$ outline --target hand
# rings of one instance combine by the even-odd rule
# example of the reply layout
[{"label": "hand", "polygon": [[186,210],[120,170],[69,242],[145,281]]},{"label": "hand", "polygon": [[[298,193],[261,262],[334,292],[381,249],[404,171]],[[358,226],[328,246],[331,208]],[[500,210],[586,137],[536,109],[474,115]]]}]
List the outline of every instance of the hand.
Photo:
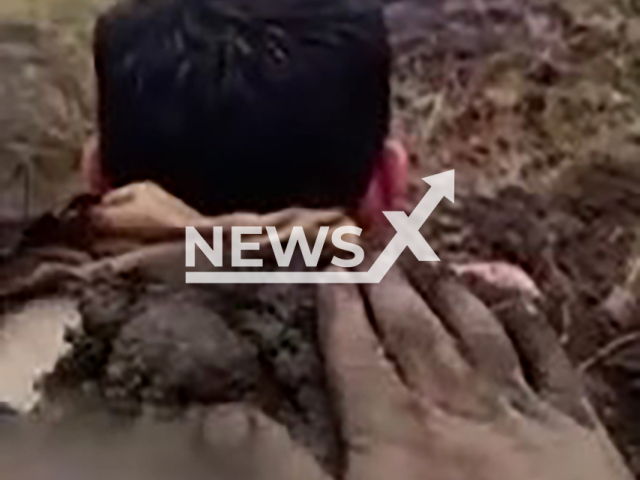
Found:
[{"label": "hand", "polygon": [[292,440],[286,428],[247,404],[227,404],[213,407],[205,411],[195,408],[179,419],[159,422],[150,418],[140,418],[128,424],[108,427],[99,417],[96,424],[90,416],[74,422],[70,430],[62,424],[55,427],[55,431],[63,434],[52,435],[51,425],[31,424],[25,418],[17,419],[13,425],[3,424],[1,433],[0,470],[13,480],[57,480],[65,478],[101,480],[238,480],[330,480],[308,452]]},{"label": "hand", "polygon": [[241,404],[229,404],[215,407],[207,416],[204,423],[203,435],[211,461],[216,467],[216,475],[221,478],[240,478],[256,480],[330,480],[310,453],[293,441],[285,427],[271,419],[258,410],[250,406]]},{"label": "hand", "polygon": [[[334,230],[343,226],[350,226],[354,223],[340,210],[310,210],[293,208],[265,215],[246,213],[237,213],[212,217],[208,217],[200,213],[152,182],[143,182],[129,185],[110,192],[103,196],[101,203],[92,209],[91,214],[92,225],[104,236],[144,241],[173,240],[184,237],[186,226],[193,226],[206,238],[210,238],[213,226],[222,226],[228,239],[232,227],[253,226],[276,226],[281,242],[289,238],[294,227],[299,226],[303,228],[308,238],[316,238],[320,227],[330,226],[329,238]],[[270,239],[263,227],[263,234],[246,236],[246,240],[268,245]]]},{"label": "hand", "polygon": [[441,277],[416,283],[421,286],[419,294],[399,271],[393,269],[379,285],[363,287],[336,285],[319,287],[320,335],[327,364],[329,382],[335,395],[347,449],[346,480],[494,480],[500,478],[515,480],[619,480],[632,478],[582,394],[579,382],[552,331],[533,306],[514,306],[502,313],[502,323],[478,300],[452,280]]},{"label": "hand", "polygon": [[92,209],[91,213],[92,223],[101,233],[114,236],[127,236],[146,240],[180,235],[184,236],[184,227],[194,224],[203,218],[201,214],[164,190],[156,184],[151,182],[143,182],[129,185],[109,192],[103,196],[101,203]]}]

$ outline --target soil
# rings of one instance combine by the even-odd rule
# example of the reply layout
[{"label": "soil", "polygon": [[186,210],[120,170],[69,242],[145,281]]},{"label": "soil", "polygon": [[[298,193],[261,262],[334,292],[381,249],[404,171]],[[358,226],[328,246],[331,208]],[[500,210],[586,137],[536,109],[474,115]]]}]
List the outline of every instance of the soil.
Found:
[{"label": "soil", "polygon": [[[442,260],[505,260],[521,266],[536,282],[545,297],[545,308],[586,384],[606,425],[640,479],[640,393],[637,388],[640,369],[640,324],[636,299],[640,293],[640,155],[640,6],[629,0],[396,0],[386,5],[396,64],[393,81],[394,131],[412,151],[412,196],[417,200],[427,188],[420,178],[451,168],[456,169],[456,205],[443,203],[425,225],[424,234]],[[296,440],[309,447],[330,471],[341,462],[314,333],[313,294],[301,287],[274,287],[240,292],[190,289],[172,284],[163,272],[140,272],[135,276],[103,278],[88,289],[67,290],[79,297],[84,333],[69,336],[74,351],[62,360],[45,384],[53,403],[64,403],[70,391],[105,402],[110,410],[133,417],[152,404],[171,417],[195,403],[207,405],[237,400],[257,405],[288,426]],[[87,25],[101,2],[71,3],[39,0],[33,10],[22,9],[18,0],[0,6],[11,25],[0,28],[0,61],[19,54],[28,65],[33,51],[48,58],[43,45],[63,53],[73,73],[64,85],[76,84],[62,125],[82,125],[81,132],[70,132],[49,162],[62,177],[74,177],[73,155],[92,120]],[[26,157],[12,153],[0,155],[0,176]],[[0,85],[20,79],[21,72],[1,68]],[[0,205],[13,205],[13,217],[24,209],[19,192]],[[74,189],[65,182],[57,182],[54,197],[60,201]],[[38,85],[49,82],[58,60],[36,77]],[[39,263],[21,259],[22,271],[31,271]],[[4,262],[5,271],[15,272],[17,263]],[[15,244],[15,235],[6,234],[5,246]],[[12,32],[8,51],[2,31]],[[0,137],[0,145],[11,145],[11,138]],[[182,306],[179,315],[172,308],[178,301]]]},{"label": "soil", "polygon": [[[200,288],[186,287],[170,269],[160,272],[137,269],[135,274],[121,278],[108,277],[93,284],[81,294],[80,309],[84,327],[70,336],[72,350],[46,379],[44,387],[49,409],[71,405],[71,415],[77,414],[77,404],[95,401],[116,415],[136,417],[150,406],[169,418],[179,416],[193,407],[240,402],[254,405],[287,426],[294,440],[307,447],[328,470],[335,472],[340,463],[339,450],[340,441],[330,404],[315,330],[316,322],[315,290],[313,286],[272,285],[240,289],[229,286]],[[174,262],[178,271],[182,256]]]}]

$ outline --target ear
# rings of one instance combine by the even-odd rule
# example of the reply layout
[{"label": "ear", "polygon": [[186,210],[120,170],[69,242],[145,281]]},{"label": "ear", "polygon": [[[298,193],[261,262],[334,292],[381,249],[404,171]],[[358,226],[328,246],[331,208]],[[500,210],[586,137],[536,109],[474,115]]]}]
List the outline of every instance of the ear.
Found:
[{"label": "ear", "polygon": [[85,189],[89,194],[101,195],[105,193],[109,190],[109,186],[103,173],[100,154],[100,143],[98,135],[94,135],[87,140],[83,147],[81,162],[81,174]]},{"label": "ear", "polygon": [[358,222],[367,227],[377,227],[386,225],[387,221],[382,212],[387,211],[403,211],[407,208],[408,194],[408,154],[402,145],[398,141],[388,140],[380,155],[373,173],[367,193],[361,202],[358,214]]},{"label": "ear", "polygon": [[408,201],[409,171],[409,157],[407,152],[403,145],[399,142],[394,140],[388,140],[385,146],[381,168],[384,174],[380,180],[383,183],[386,194],[386,201],[385,208],[392,211],[406,210]]}]

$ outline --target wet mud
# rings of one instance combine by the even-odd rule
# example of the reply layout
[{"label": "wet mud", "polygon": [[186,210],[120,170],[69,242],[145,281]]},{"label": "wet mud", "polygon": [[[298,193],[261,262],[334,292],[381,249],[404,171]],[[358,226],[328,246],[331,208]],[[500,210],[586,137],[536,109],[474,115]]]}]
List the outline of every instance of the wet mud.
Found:
[{"label": "wet mud", "polygon": [[[457,170],[456,205],[442,203],[422,231],[443,261],[503,260],[520,266],[534,279],[544,298],[544,308],[585,381],[597,409],[636,473],[640,474],[640,399],[637,385],[640,374],[640,320],[637,299],[640,294],[640,48],[640,12],[633,2],[525,0],[398,0],[386,5],[396,63],[393,81],[394,132],[412,152],[412,194],[416,202],[427,188],[420,178],[450,168]],[[329,471],[340,465],[339,446],[315,333],[314,289],[303,287],[266,287],[255,289],[193,289],[177,284],[170,271],[139,271],[134,274],[104,276],[87,285],[62,275],[46,289],[78,299],[83,328],[68,333],[71,350],[44,381],[43,416],[64,416],[80,408],[104,409],[121,418],[135,418],[150,409],[163,418],[177,418],[194,408],[238,401],[257,406],[287,426],[295,440],[308,447]],[[19,220],[74,193],[75,158],[92,120],[87,34],[94,10],[63,16],[64,7],[41,8],[37,14],[13,11],[0,29],[0,96],[7,92],[0,121],[0,165],[0,206],[16,227],[0,229],[0,249],[14,247],[20,238]],[[19,274],[26,276],[51,257],[39,252],[1,260],[0,288]],[[14,120],[35,118],[33,106],[52,112],[47,127]],[[46,52],[53,45],[73,62],[69,67]],[[77,252],[65,256],[65,263],[77,264],[90,260]],[[20,97],[31,88],[45,99],[68,99],[60,102]],[[15,302],[2,303],[3,312],[15,309]],[[25,190],[26,181],[46,186]],[[27,85],[17,96],[13,84]],[[19,173],[33,167],[32,177]]]}]

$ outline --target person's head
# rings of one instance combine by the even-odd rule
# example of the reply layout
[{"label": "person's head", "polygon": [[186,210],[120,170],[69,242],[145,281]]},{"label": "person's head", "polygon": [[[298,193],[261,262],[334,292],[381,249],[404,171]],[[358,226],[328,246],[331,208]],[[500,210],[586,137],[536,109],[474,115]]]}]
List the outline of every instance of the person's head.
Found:
[{"label": "person's head", "polygon": [[338,0],[315,1],[307,0],[217,0],[134,0],[103,15],[96,26],[94,53],[98,78],[100,179],[112,188],[140,180],[152,180],[204,213],[212,214],[240,210],[264,212],[295,206],[361,208],[368,210],[391,207],[390,203],[404,187],[404,152],[386,145],[389,125],[390,50],[380,8],[359,8],[338,4]]}]

